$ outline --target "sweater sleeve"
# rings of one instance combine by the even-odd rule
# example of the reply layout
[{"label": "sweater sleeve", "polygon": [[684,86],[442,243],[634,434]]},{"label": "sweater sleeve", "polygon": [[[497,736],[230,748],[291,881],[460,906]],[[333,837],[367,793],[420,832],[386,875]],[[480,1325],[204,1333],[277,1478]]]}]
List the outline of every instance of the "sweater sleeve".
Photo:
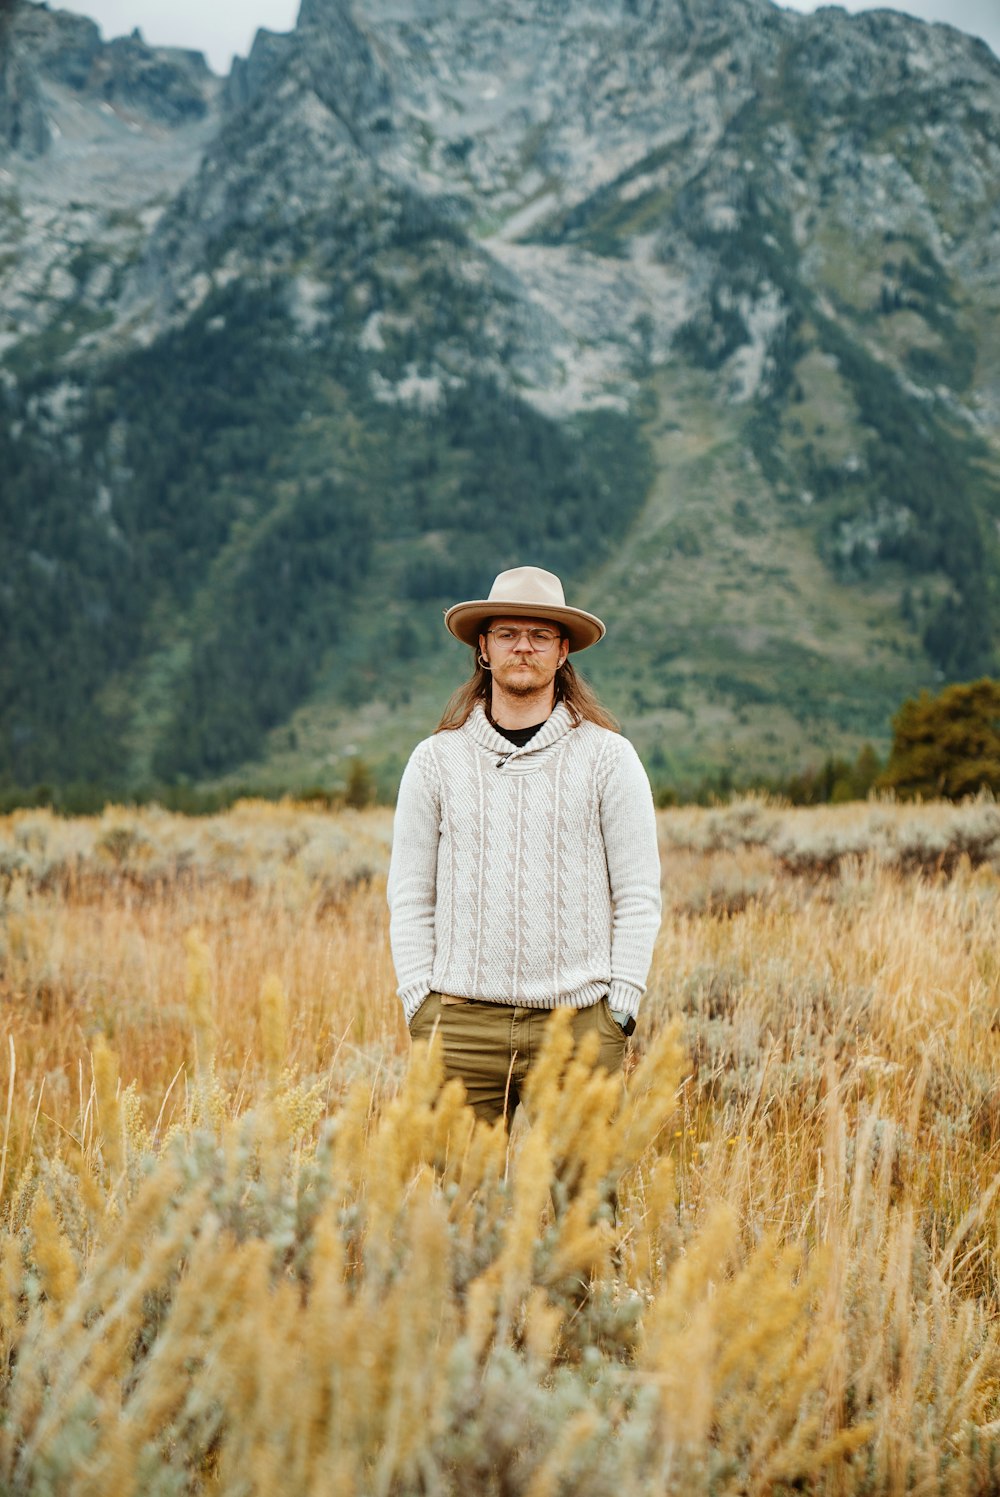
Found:
[{"label": "sweater sleeve", "polygon": [[621,738],[615,767],[606,782],[600,804],[601,827],[606,852],[612,904],[611,984],[607,1002],[614,1009],[636,1017],[645,988],[661,914],[660,865],[655,814],[651,789],[644,767],[630,742]]},{"label": "sweater sleeve", "polygon": [[390,941],[400,996],[407,1024],[430,990],[435,950],[435,906],[440,815],[440,803],[431,755],[425,745],[418,745],[407,764],[398,791],[387,891],[390,914]]}]

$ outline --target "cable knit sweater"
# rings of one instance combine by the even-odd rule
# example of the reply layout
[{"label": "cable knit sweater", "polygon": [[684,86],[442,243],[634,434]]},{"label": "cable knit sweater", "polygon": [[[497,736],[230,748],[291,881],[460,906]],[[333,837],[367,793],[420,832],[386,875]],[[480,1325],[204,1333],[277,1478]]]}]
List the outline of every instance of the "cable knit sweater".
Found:
[{"label": "cable knit sweater", "polygon": [[575,728],[566,706],[559,704],[526,746],[517,748],[495,731],[479,705],[460,729],[438,733],[417,745],[403,774],[397,803],[388,889],[392,951],[405,1015],[408,1022],[428,992],[543,1008],[565,1005],[585,1008],[606,996],[614,1009],[636,1016],[645,985],[660,917],[660,874],[654,811],[648,778],[634,749],[624,737],[585,721]]}]

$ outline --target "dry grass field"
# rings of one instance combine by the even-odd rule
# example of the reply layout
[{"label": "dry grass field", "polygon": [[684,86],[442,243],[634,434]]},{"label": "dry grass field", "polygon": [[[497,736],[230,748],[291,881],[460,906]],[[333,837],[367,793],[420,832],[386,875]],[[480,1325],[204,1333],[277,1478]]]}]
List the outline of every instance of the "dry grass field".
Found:
[{"label": "dry grass field", "polygon": [[84,1497],[166,1494],[583,1497],[707,1494],[1000,1492],[1000,810],[990,802],[905,808],[875,803],[807,813],[753,800],[718,809],[661,812],[665,917],[626,1090],[572,1058],[559,1025],[534,1084],[531,1121],[511,1136],[474,1126],[455,1087],[440,1088],[435,1054],[410,1049],[394,994],[384,893],[392,814],[248,803],[203,821],[124,809],[76,822],[27,811],[0,820],[0,1493]]}]

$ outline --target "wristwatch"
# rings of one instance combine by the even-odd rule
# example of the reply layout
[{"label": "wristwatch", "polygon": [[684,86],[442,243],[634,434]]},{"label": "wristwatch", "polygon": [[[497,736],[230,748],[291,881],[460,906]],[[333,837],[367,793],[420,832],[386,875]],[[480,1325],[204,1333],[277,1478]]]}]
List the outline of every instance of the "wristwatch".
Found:
[{"label": "wristwatch", "polygon": [[636,1027],[636,1021],[634,1016],[628,1015],[623,1011],[616,1010],[609,1007],[609,1011],[611,1015],[627,1037],[631,1036],[634,1032]]}]

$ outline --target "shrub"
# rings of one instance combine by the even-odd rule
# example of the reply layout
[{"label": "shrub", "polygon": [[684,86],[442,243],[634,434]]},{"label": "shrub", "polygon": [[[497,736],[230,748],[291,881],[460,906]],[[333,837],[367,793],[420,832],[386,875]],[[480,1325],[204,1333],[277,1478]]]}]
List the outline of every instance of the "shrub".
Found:
[{"label": "shrub", "polygon": [[368,805],[375,799],[376,787],[370,768],[363,758],[357,757],[352,760],[349,768],[344,797],[345,804],[353,808],[360,809]]}]

